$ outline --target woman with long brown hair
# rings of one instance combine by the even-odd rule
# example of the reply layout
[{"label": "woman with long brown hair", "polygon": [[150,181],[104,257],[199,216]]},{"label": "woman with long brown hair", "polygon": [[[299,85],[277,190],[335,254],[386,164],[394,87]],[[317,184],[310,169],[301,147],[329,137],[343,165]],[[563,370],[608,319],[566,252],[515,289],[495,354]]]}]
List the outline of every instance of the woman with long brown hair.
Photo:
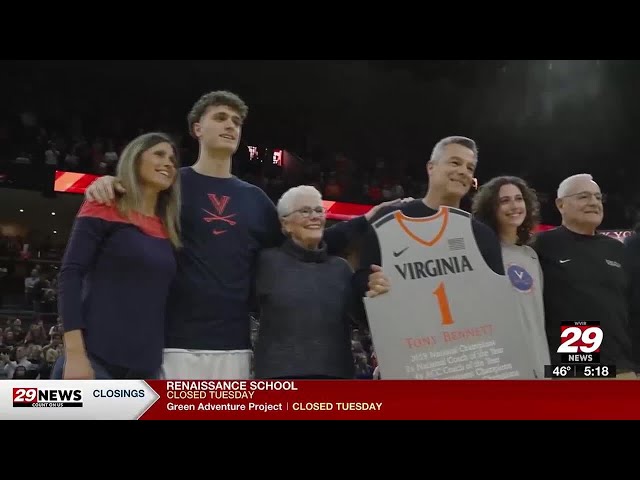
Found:
[{"label": "woman with long brown hair", "polygon": [[539,378],[544,378],[544,366],[550,364],[548,341],[546,335],[543,296],[543,274],[536,252],[527,244],[531,238],[539,221],[540,205],[535,191],[521,178],[512,176],[500,176],[492,179],[480,187],[473,199],[472,210],[475,218],[493,229],[500,239],[505,271],[517,296],[526,331],[529,332],[533,354],[537,365],[535,374]]},{"label": "woman with long brown hair", "polygon": [[52,377],[68,379],[155,378],[161,368],[164,347],[165,309],[169,288],[176,271],[175,250],[180,247],[179,233],[180,185],[176,180],[178,163],[176,147],[167,135],[160,133],[149,133],[133,139],[123,151],[117,169],[119,178],[127,190],[128,195],[119,197],[112,206],[85,202],[78,212],[62,263],[59,278],[59,311],[64,329],[65,354],[56,361]]}]

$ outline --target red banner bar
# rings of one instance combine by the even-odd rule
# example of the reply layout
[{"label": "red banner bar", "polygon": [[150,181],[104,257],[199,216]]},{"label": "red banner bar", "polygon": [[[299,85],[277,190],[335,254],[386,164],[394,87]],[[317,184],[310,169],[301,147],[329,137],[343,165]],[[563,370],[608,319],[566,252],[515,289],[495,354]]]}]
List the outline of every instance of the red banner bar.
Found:
[{"label": "red banner bar", "polygon": [[161,396],[143,415],[140,419],[159,420],[215,420],[450,420],[607,420],[640,419],[640,381],[610,380],[548,380],[526,381],[489,380],[461,381],[448,380],[438,381],[324,381],[320,380],[284,381],[249,380],[245,381],[148,381],[149,385]]},{"label": "red banner bar", "polygon": [[64,171],[55,171],[54,192],[83,194],[88,186],[100,176],[90,174]]},{"label": "red banner bar", "polygon": [[[54,191],[58,192],[84,194],[87,187],[100,176],[91,174],[63,171],[56,171],[55,178]],[[373,208],[373,205],[344,202],[330,201],[326,200],[322,202],[327,210],[327,219],[337,221],[345,221],[363,215]],[[630,235],[631,231],[606,231],[611,233],[605,233],[622,240],[624,236]],[[536,231],[543,231],[556,227],[551,225],[540,225]]]}]

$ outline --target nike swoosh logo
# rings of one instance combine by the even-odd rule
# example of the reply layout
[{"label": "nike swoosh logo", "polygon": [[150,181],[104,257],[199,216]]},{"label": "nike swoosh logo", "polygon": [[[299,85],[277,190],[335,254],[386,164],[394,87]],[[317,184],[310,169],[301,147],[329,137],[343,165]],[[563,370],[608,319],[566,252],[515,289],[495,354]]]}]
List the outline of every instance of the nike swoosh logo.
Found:
[{"label": "nike swoosh logo", "polygon": [[399,256],[406,251],[409,247],[407,247],[397,252],[394,251],[393,253],[394,257],[398,257]]},{"label": "nike swoosh logo", "polygon": [[571,259],[567,259],[565,260],[559,260],[559,263],[563,264],[567,262],[571,261]]}]

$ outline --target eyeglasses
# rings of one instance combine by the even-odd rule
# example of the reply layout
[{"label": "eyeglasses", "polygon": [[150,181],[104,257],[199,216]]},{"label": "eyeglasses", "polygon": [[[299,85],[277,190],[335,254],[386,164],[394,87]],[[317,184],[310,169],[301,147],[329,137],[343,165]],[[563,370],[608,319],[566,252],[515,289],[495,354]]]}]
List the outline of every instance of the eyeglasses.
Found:
[{"label": "eyeglasses", "polygon": [[585,202],[589,200],[593,196],[596,201],[600,203],[606,202],[606,196],[600,193],[584,192],[580,192],[573,194],[564,196],[563,198],[575,197],[578,201]]},{"label": "eyeglasses", "polygon": [[295,213],[300,213],[303,218],[308,218],[314,213],[320,216],[324,216],[326,213],[326,209],[321,206],[316,207],[303,207],[299,209],[293,211],[286,215],[285,217],[289,216]]}]

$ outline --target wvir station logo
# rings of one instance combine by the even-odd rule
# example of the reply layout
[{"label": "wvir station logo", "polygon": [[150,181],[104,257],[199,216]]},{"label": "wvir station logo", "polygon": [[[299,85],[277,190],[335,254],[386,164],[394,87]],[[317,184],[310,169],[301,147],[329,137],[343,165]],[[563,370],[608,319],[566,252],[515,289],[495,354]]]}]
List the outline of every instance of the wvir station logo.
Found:
[{"label": "wvir station logo", "polygon": [[572,322],[561,322],[560,342],[556,351],[560,356],[560,364],[545,366],[545,378],[616,378],[616,365],[602,365],[600,351],[604,338],[604,333],[598,321],[574,321]]},{"label": "wvir station logo", "polygon": [[24,408],[61,408],[70,407],[75,408],[83,406],[83,392],[79,389],[30,388],[19,387],[12,390],[13,407]]},{"label": "wvir station logo", "polygon": [[573,322],[561,322],[560,344],[557,350],[561,355],[561,363],[600,363],[600,347],[604,337],[600,322],[590,321],[575,321]]}]

